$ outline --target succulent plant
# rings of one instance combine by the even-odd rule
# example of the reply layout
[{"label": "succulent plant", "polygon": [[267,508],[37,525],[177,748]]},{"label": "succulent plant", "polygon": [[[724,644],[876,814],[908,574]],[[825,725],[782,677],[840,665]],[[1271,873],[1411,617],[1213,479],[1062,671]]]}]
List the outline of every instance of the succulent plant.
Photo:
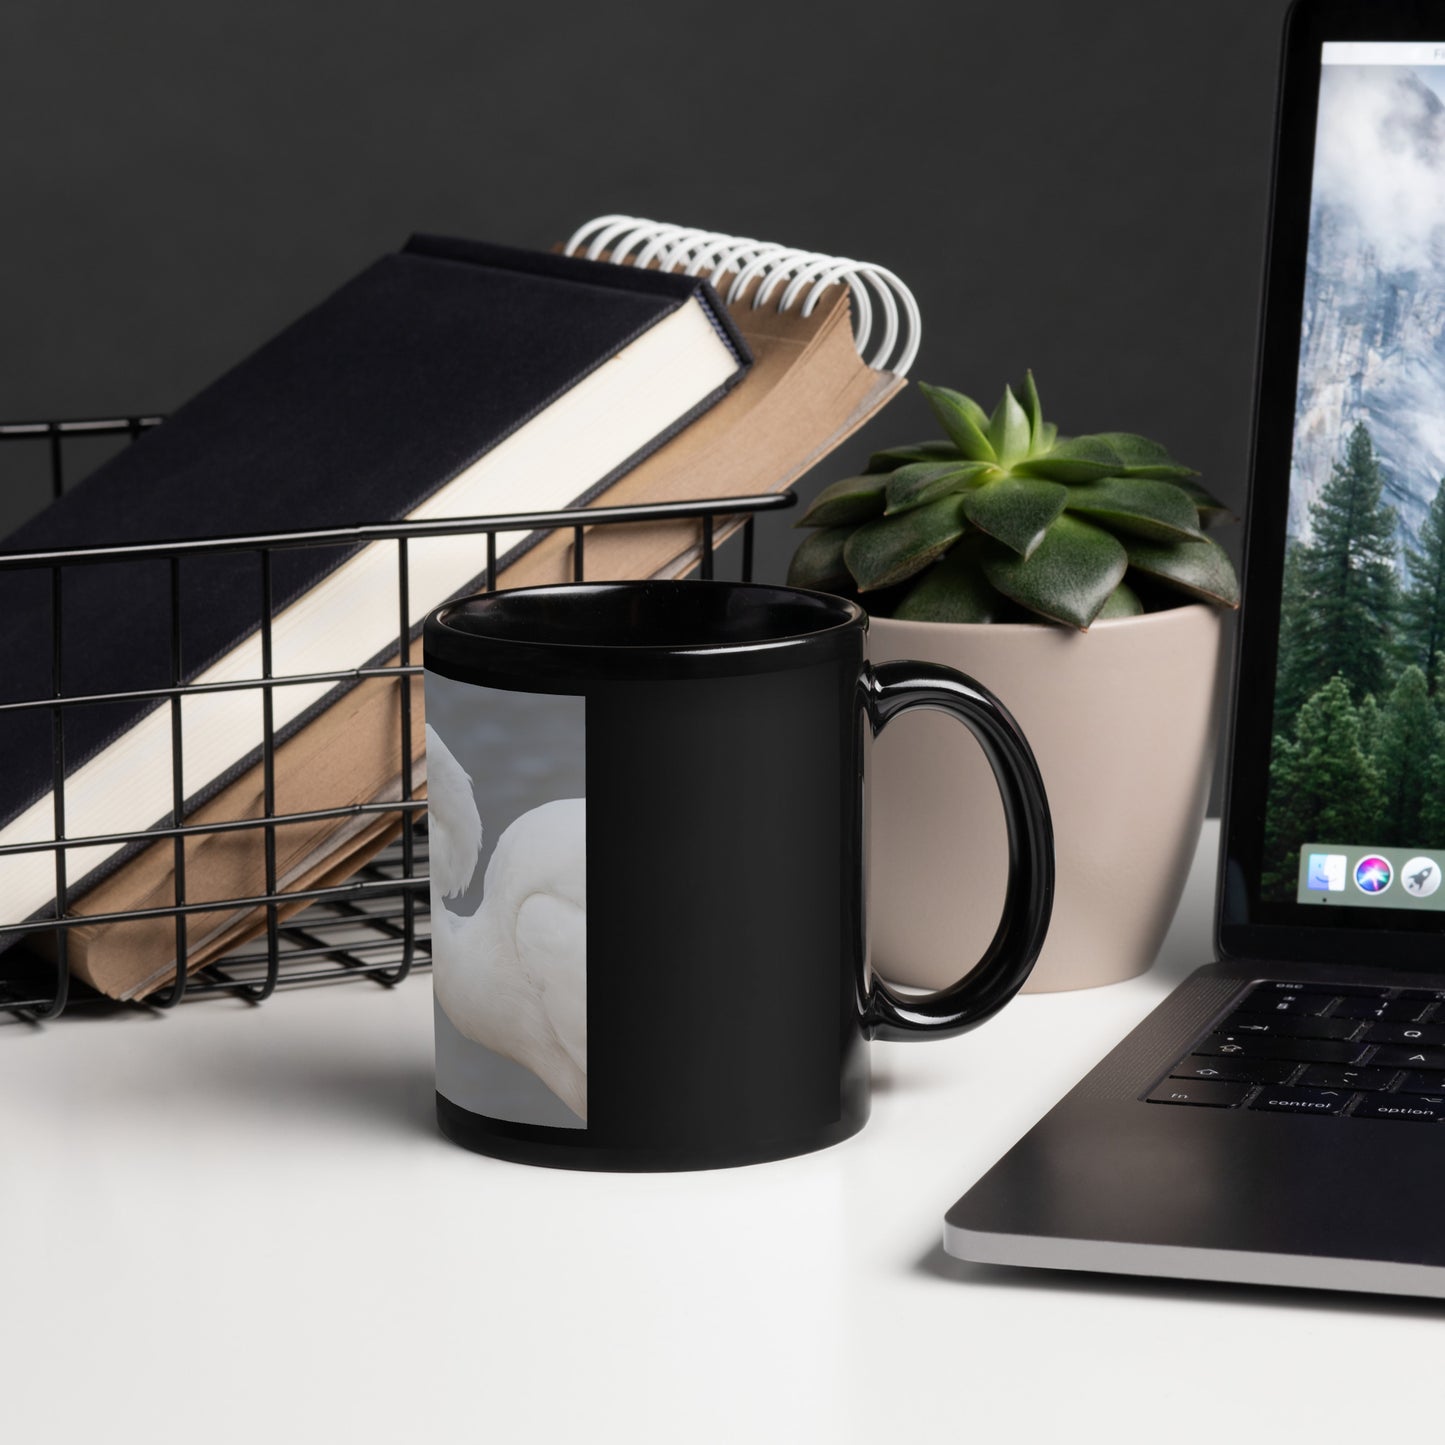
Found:
[{"label": "succulent plant", "polygon": [[873,613],[903,619],[970,623],[1042,619],[1086,630],[1096,619],[1120,617],[1200,599],[1228,607],[1238,606],[1238,584],[1232,563],[1203,529],[1228,513],[1163,446],[1137,435],[1114,432],[1064,438],[1044,418],[1031,371],[1017,396],[1009,386],[991,415],[960,392],[919,383],[947,438],[885,449],[871,456],[865,475],[842,479],[823,490],[797,525],[811,529],[791,560],[790,584],[854,596]]}]

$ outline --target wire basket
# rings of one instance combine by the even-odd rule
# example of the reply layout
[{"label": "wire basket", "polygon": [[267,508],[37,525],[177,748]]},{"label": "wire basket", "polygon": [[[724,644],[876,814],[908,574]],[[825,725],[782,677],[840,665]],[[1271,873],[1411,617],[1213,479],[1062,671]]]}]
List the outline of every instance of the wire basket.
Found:
[{"label": "wire basket", "polygon": [[[196,913],[264,909],[264,934],[215,961],[193,969],[176,968],[174,980],[142,999],[142,1007],[167,1008],[196,997],[233,996],[258,1004],[283,987],[359,978],[390,987],[430,963],[425,799],[414,795],[412,776],[412,691],[422,670],[409,607],[408,546],[415,538],[472,533],[485,540],[485,590],[496,586],[499,532],[571,530],[573,580],[586,580],[586,534],[591,527],[696,520],[699,576],[716,576],[718,546],[732,529],[740,530],[739,576],[746,582],[753,574],[755,515],[795,504],[793,492],[752,496],[376,525],[34,553],[0,554],[0,569],[47,573],[51,599],[51,695],[0,703],[0,713],[39,708],[51,717],[54,836],[0,848],[0,854],[50,853],[54,863],[54,904],[42,916],[1,926],[0,981],[0,1009],[34,1022],[57,1018],[70,1006],[103,998],[71,975],[69,942],[74,927],[162,919],[174,925],[175,960],[187,959],[188,928]],[[186,558],[221,553],[255,555],[259,580],[260,676],[207,686],[208,690],[261,692],[263,805],[259,817],[188,822],[182,766],[182,700],[197,689],[183,680],[181,566]],[[271,559],[283,548],[392,543],[397,563],[397,650],[394,662],[327,673],[288,674],[272,667]],[[398,798],[298,812],[277,810],[273,694],[281,686],[360,682],[378,678],[395,687],[399,723]],[[134,559],[154,560],[170,567],[170,684],[121,694],[65,693],[62,684],[66,641],[60,621],[65,579],[73,568]],[[172,806],[170,819],[142,831],[73,837],[66,830],[65,716],[75,708],[144,700],[170,710]],[[312,824],[379,813],[401,818],[400,838],[342,883],[308,889],[278,886],[277,831],[289,824]],[[172,899],[160,906],[82,915],[76,913],[68,857],[79,847],[153,845],[165,839],[173,846]],[[247,896],[187,900],[186,841],[242,828],[263,833],[266,887]],[[103,439],[131,440],[163,419],[142,417],[0,424],[0,444],[38,454],[53,498],[62,495],[75,447]]]}]

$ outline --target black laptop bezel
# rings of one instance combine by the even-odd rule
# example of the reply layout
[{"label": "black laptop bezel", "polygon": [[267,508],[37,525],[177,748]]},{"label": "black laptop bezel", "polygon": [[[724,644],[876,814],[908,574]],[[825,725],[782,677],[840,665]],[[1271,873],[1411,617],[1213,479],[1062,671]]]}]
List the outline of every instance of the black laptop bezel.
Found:
[{"label": "black laptop bezel", "polygon": [[1287,17],[1282,60],[1256,398],[1242,607],[1234,679],[1234,699],[1220,863],[1216,941],[1221,958],[1334,963],[1412,970],[1440,969],[1445,912],[1391,912],[1385,927],[1379,910],[1342,905],[1329,911],[1329,925],[1320,927],[1320,910],[1306,905],[1261,900],[1260,887],[1289,482],[1292,449],[1322,45],[1328,41],[1445,41],[1445,0],[1296,0]]}]

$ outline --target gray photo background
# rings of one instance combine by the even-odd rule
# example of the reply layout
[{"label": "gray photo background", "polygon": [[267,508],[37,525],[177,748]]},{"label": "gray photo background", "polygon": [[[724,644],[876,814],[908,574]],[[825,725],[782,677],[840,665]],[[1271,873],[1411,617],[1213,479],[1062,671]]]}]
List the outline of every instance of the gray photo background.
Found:
[{"label": "gray photo background", "polygon": [[[550,800],[585,796],[585,700],[577,697],[484,689],[429,673],[426,677],[427,720],[471,779],[483,828],[483,846],[475,873],[466,892],[445,901],[450,913],[470,917],[480,907],[485,869],[501,833],[520,815]],[[454,1103],[486,1116],[559,1127],[584,1128],[584,1122],[527,1069],[463,1036],[437,1003],[435,1007],[438,1090]]]},{"label": "gray photo background", "polygon": [[540,804],[557,799],[585,796],[585,700],[579,696],[504,691],[482,688],[427,672],[425,680],[426,721],[444,740],[449,750],[471,778],[484,833],[481,860],[466,892],[448,900],[448,906],[455,914],[472,915],[481,902],[484,870],[499,837],[511,821]]},{"label": "gray photo background", "polygon": [[[1027,7],[944,0],[739,3],[722,12],[639,0],[625,6],[499,6],[456,0],[206,0],[141,0],[125,7],[94,0],[8,0],[0,9],[0,150],[6,223],[0,238],[0,416],[30,418],[169,409],[415,228],[547,246],[593,214],[616,211],[697,224],[880,261],[915,288],[927,323],[915,376],[992,398],[1028,365],[1037,371],[1046,408],[1065,430],[1128,428],[1159,437],[1238,510],[1243,501],[1278,45],[1285,0],[1039,0]],[[877,445],[931,430],[922,400],[908,392],[799,487],[805,500]],[[0,457],[0,531],[42,504],[42,477]],[[760,535],[759,574],[781,579],[795,534],[775,518]],[[1238,528],[1219,534],[1238,556]]]}]

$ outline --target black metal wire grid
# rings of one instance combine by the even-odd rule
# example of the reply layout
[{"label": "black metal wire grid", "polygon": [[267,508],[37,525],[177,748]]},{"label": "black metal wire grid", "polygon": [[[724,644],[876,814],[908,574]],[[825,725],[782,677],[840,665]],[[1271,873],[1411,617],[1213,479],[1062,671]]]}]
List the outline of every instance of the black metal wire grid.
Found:
[{"label": "black metal wire grid", "polygon": [[[187,958],[188,923],[194,914],[264,908],[264,937],[198,969],[177,969],[175,979],[144,999],[141,1006],[165,1009],[195,997],[231,996],[259,1005],[280,987],[364,978],[390,988],[430,961],[425,799],[415,797],[412,776],[412,691],[420,676],[410,614],[409,545],[414,539],[469,533],[485,539],[485,590],[496,587],[499,532],[571,530],[573,580],[585,580],[586,534],[591,527],[689,520],[699,524],[699,577],[714,578],[721,536],[741,522],[740,577],[753,576],[755,515],[795,504],[792,491],[718,499],[409,522],[0,555],[0,570],[42,571],[50,577],[51,687],[49,695],[0,703],[0,713],[39,708],[51,721],[54,836],[0,847],[0,855],[49,852],[54,860],[54,903],[42,916],[0,926],[0,944],[17,944],[0,953],[0,1010],[35,1023],[59,1017],[70,1004],[100,998],[71,975],[68,937],[72,928],[146,919],[172,919],[176,960]],[[397,662],[319,673],[278,673],[273,666],[272,560],[281,549],[391,542],[397,551]],[[399,798],[300,812],[277,811],[276,800],[274,693],[278,687],[359,682],[370,677],[394,681],[399,712]],[[67,694],[62,683],[66,643],[60,623],[66,574],[73,568],[136,559],[159,561],[169,568],[170,684],[124,692]],[[149,701],[169,709],[172,811],[168,820],[136,832],[71,836],[67,833],[65,715],[78,707]],[[181,704],[186,696],[215,691],[261,693],[263,805],[260,816],[198,823],[186,821]],[[181,580],[185,559],[222,553],[252,553],[258,561],[261,670],[256,678],[200,685],[183,680]],[[398,841],[364,865],[344,884],[304,889],[278,887],[276,833],[284,825],[356,818],[366,814],[400,815],[405,821]],[[76,849],[101,845],[117,848],[167,839],[174,846],[172,900],[164,906],[78,915],[67,856]],[[186,840],[232,830],[262,831],[266,886],[260,894],[190,902],[186,886]],[[0,424],[0,444],[45,450],[51,496],[59,497],[66,486],[68,446],[82,439],[134,439],[163,418],[137,417]],[[24,946],[43,934],[52,940],[49,959]],[[284,920],[279,911],[298,902],[306,907]]]}]

